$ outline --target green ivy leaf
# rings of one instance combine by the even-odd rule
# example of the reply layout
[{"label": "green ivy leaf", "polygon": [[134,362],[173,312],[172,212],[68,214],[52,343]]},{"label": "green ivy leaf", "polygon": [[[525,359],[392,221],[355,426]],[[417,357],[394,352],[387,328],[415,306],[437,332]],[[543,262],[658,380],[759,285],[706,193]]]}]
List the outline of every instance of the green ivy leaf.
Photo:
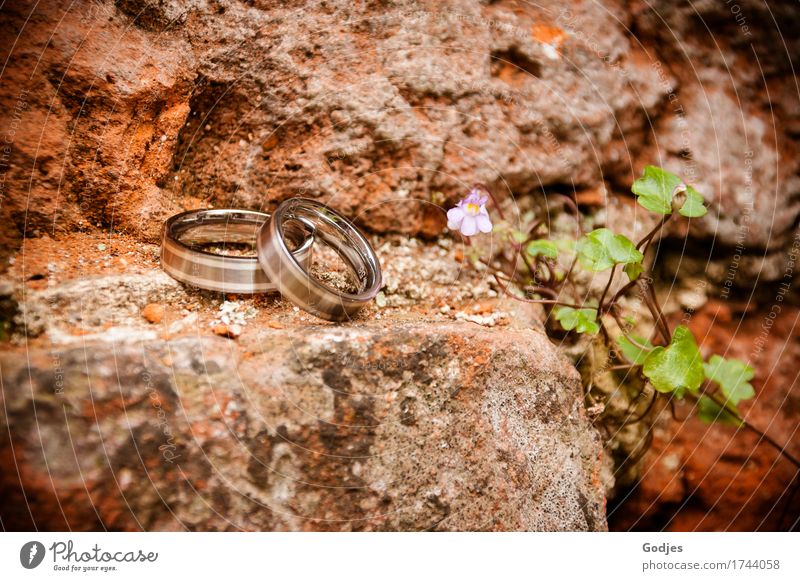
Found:
[{"label": "green ivy leaf", "polygon": [[659,214],[668,215],[672,213],[672,206],[673,196],[677,187],[683,184],[686,200],[678,212],[683,216],[692,218],[704,216],[707,211],[703,197],[693,187],[685,185],[678,176],[661,168],[650,165],[645,167],[642,177],[636,180],[631,189],[637,196],[638,203],[646,209]]},{"label": "green ivy leaf", "polygon": [[640,276],[644,269],[641,263],[630,263],[626,264],[623,270],[628,277],[630,281],[634,281]]},{"label": "green ivy leaf", "polygon": [[589,308],[575,309],[571,307],[561,307],[556,314],[556,319],[566,331],[574,330],[580,333],[596,334],[599,330],[599,325],[597,321],[597,309]]},{"label": "green ivy leaf", "polygon": [[741,401],[754,397],[755,391],[749,381],[753,379],[754,373],[753,369],[742,361],[735,359],[727,359],[713,354],[708,363],[704,364],[704,369],[706,378],[718,384],[729,402],[736,405]]},{"label": "green ivy leaf", "polygon": [[743,426],[743,422],[733,413],[727,409],[721,407],[713,400],[707,396],[703,395],[698,399],[698,417],[706,423],[710,424],[716,422],[731,425],[738,427]]},{"label": "green ivy leaf", "polygon": [[622,234],[616,235],[610,230],[606,228],[599,228],[584,236],[579,240],[577,248],[582,264],[587,268],[596,272],[602,271],[612,267],[617,264],[631,264],[640,263],[644,256],[638,251],[630,240]]},{"label": "green ivy leaf", "polygon": [[644,361],[643,373],[650,381],[655,389],[662,393],[674,393],[677,398],[682,398],[686,390],[696,392],[704,379],[703,361],[694,337],[690,330],[684,326],[680,326],[675,329],[670,345],[666,347],[655,347]]},{"label": "green ivy leaf", "polygon": [[526,250],[528,254],[535,257],[540,255],[549,258],[555,259],[558,255],[558,250],[556,244],[549,240],[541,239],[532,241],[528,244]]},{"label": "green ivy leaf", "polygon": [[679,177],[672,173],[655,166],[649,165],[644,168],[643,176],[635,181],[632,187],[632,192],[638,196],[637,200],[640,205],[653,212],[666,215],[671,214],[672,210],[672,195],[676,187],[682,183]]},{"label": "green ivy leaf", "polygon": [[626,335],[620,335],[617,339],[617,343],[622,353],[628,361],[635,365],[643,365],[647,357],[655,347],[646,339],[632,334],[631,337],[635,343],[631,341]]},{"label": "green ivy leaf", "polygon": [[692,186],[686,186],[686,200],[678,213],[686,217],[693,218],[702,217],[707,213],[707,209],[704,204],[704,200],[700,193],[696,191]]}]

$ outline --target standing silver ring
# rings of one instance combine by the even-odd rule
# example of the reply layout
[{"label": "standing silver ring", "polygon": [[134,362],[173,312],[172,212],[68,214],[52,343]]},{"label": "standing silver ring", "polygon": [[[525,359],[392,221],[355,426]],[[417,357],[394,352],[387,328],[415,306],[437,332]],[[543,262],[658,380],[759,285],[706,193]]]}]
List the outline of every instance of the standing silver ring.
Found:
[{"label": "standing silver ring", "polygon": [[[226,250],[243,247],[251,249],[255,246],[257,235],[263,224],[269,221],[270,214],[246,210],[226,209],[207,209],[190,211],[178,214],[168,219],[165,224],[161,248],[161,265],[164,271],[178,281],[200,288],[227,293],[250,294],[277,291],[277,287],[263,271],[253,250],[249,256],[220,254],[203,249],[213,245],[219,246]],[[292,254],[302,265],[308,261],[314,240],[313,233],[304,228],[294,227],[287,231],[287,238],[292,247]]]},{"label": "standing silver ring", "polygon": [[[349,318],[376,296],[382,285],[382,276],[379,261],[370,243],[360,231],[348,220],[323,204],[313,200],[302,198],[292,198],[280,204],[269,221],[260,230],[257,241],[258,258],[264,270],[283,296],[304,310],[326,320],[339,321]],[[352,289],[343,290],[316,278],[305,264],[289,251],[287,241],[289,233],[301,225],[313,232],[315,243],[314,252],[322,251],[321,244],[330,247],[346,265],[351,276]]]}]

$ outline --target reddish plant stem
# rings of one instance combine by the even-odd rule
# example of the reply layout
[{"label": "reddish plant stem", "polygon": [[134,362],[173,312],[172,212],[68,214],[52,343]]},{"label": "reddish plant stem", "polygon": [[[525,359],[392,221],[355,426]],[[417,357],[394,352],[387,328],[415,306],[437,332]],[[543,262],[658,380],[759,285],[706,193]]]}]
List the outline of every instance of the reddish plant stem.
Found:
[{"label": "reddish plant stem", "polygon": [[[645,283],[650,294],[651,301],[656,313],[657,317],[661,324],[665,333],[665,339],[667,343],[671,343],[671,331],[668,322],[665,317],[660,306],[655,292],[654,287],[650,282]],[[652,280],[651,278],[647,280]]]},{"label": "reddish plant stem", "polygon": [[[741,422],[742,427],[750,431],[759,436],[759,443],[763,440],[777,451],[797,468],[800,469],[800,461],[793,455],[786,451],[785,447],[761,430],[743,418],[737,409],[731,407],[726,400],[722,400],[718,394],[704,390],[703,395],[709,398],[721,408],[725,410]],[[697,402],[699,398],[697,395],[688,392],[687,397]]]},{"label": "reddish plant stem", "polygon": [[532,223],[532,225],[527,228],[527,232],[528,236],[523,244],[526,244],[536,239],[534,234],[539,227],[545,224],[545,221],[542,219],[538,219]]},{"label": "reddish plant stem", "polygon": [[622,333],[629,342],[641,350],[647,351],[650,349],[645,345],[641,344],[630,336],[626,331],[626,326],[620,318],[619,315],[612,310],[609,310],[609,312],[615,320]]},{"label": "reddish plant stem", "polygon": [[611,299],[607,304],[605,309],[610,311],[610,310],[622,296],[623,296],[632,288],[636,285],[639,279],[635,279],[625,284]]},{"label": "reddish plant stem", "polygon": [[598,315],[603,312],[603,308],[604,300],[611,286],[614,276],[616,269],[616,263],[612,268],[606,285],[601,295],[598,305]]},{"label": "reddish plant stem", "polygon": [[[559,287],[563,289],[567,282],[571,281],[571,277],[578,260],[577,253],[571,262],[570,266],[561,282],[563,283]],[[574,284],[573,282],[573,286],[575,286]]]},{"label": "reddish plant stem", "polygon": [[667,324],[654,296],[651,297],[648,290],[650,287],[649,283],[641,281],[641,284],[646,287],[642,296],[646,305],[650,311],[653,318],[656,324],[656,327],[667,345],[671,340],[671,333]]},{"label": "reddish plant stem", "polygon": [[[574,199],[566,194],[558,193],[557,195],[561,196],[566,204],[572,211],[575,215],[578,226],[578,237],[580,237],[583,233],[582,215],[581,214],[577,204],[577,199]],[[575,194],[573,188],[573,197]]]},{"label": "reddish plant stem", "polygon": [[623,424],[628,425],[636,423],[644,419],[650,412],[654,406],[658,396],[658,392],[653,389],[653,394],[645,410],[638,415],[633,418],[629,418],[624,420]]},{"label": "reddish plant stem", "polygon": [[671,213],[671,214],[663,216],[657,225],[636,244],[637,250],[641,249],[644,244],[649,243],[658,232],[670,221],[674,214],[675,213]]},{"label": "reddish plant stem", "polygon": [[[513,299],[521,302],[537,304],[544,304],[564,306],[578,309],[583,307],[578,305],[558,300],[555,298],[553,300],[543,299],[530,299],[517,296],[509,291],[507,285],[503,284],[497,272],[493,272],[492,274],[503,292]],[[543,287],[524,287],[523,290],[528,290],[532,292],[538,292],[542,294],[546,294],[557,297],[557,293],[551,289]]]},{"label": "reddish plant stem", "polygon": [[518,256],[520,256],[531,274],[531,278],[534,278],[536,274],[536,271],[527,254],[522,245],[511,242],[517,251]]}]

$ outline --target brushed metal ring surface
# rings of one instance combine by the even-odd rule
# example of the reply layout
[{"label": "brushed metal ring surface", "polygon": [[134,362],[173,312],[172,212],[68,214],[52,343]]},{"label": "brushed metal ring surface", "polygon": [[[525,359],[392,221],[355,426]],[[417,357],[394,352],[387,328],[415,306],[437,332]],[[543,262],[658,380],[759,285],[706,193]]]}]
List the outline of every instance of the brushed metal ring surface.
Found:
[{"label": "brushed metal ring surface", "polygon": [[[280,204],[269,221],[260,230],[257,243],[258,258],[264,270],[285,298],[309,313],[330,321],[340,321],[348,319],[376,296],[382,285],[382,275],[378,258],[368,240],[349,220],[320,202],[303,198],[293,198]],[[347,266],[357,284],[357,292],[346,292],[325,284],[309,273],[309,265],[304,264],[289,252],[286,241],[287,231],[293,225],[302,224],[314,232],[314,249],[324,244],[332,248]]]},{"label": "brushed metal ring surface", "polygon": [[[232,209],[205,209],[185,212],[173,216],[166,221],[163,232],[161,250],[161,266],[166,273],[180,282],[203,289],[236,294],[249,294],[274,292],[278,290],[262,269],[256,256],[228,256],[201,249],[206,244],[255,244],[259,230],[270,218],[269,213]],[[296,226],[286,234],[294,245],[293,255],[304,265],[308,261],[313,243],[313,233]]]}]

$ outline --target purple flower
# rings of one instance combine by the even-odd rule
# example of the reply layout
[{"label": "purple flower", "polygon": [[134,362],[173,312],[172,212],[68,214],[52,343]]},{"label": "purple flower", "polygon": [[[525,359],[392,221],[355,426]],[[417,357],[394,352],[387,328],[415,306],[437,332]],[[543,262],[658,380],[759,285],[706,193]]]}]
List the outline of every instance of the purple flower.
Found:
[{"label": "purple flower", "polygon": [[463,236],[473,236],[479,232],[488,233],[492,231],[492,223],[486,208],[488,197],[481,194],[473,188],[465,198],[458,202],[458,204],[447,212],[448,224],[448,228],[460,231]]}]

